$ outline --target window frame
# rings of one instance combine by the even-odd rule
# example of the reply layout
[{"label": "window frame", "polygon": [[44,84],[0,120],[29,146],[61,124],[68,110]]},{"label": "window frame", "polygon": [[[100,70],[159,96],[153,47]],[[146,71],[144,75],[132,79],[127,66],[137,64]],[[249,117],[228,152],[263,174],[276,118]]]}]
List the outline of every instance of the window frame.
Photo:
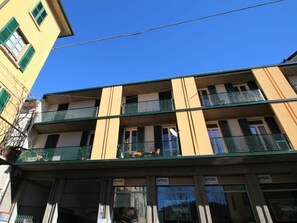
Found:
[{"label": "window frame", "polygon": [[[39,27],[40,27],[47,16],[48,15],[41,1],[32,9],[31,14],[34,20]],[[38,21],[41,17],[43,19],[40,22]],[[37,8],[41,5],[41,9]],[[37,14],[33,11],[36,11],[37,9]],[[45,15],[42,14],[45,13]]]},{"label": "window frame", "polygon": [[[1,49],[7,56],[15,66],[23,72],[24,72],[35,53],[35,50],[33,46],[29,42],[20,28],[20,26],[16,19],[13,16],[0,31],[0,47]],[[14,49],[7,45],[7,41],[9,41],[11,37],[15,34],[16,31],[21,38],[25,45],[19,53],[18,55],[13,55],[15,54],[11,51]]]}]

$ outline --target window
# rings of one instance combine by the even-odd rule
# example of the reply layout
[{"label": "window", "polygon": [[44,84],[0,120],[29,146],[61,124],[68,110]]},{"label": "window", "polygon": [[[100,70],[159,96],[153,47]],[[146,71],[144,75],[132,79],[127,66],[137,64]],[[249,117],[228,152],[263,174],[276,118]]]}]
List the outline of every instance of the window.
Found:
[{"label": "window", "polygon": [[34,9],[33,8],[32,14],[35,20],[38,25],[42,25],[41,24],[44,20],[47,15],[47,14],[41,2],[39,2]]},{"label": "window", "polygon": [[6,105],[8,101],[11,96],[3,87],[0,92],[0,115],[4,109],[4,108]]},{"label": "window", "polygon": [[114,190],[114,194],[113,217],[113,222],[137,222],[142,223],[147,222],[147,214],[146,210],[147,204],[147,188],[145,187],[139,186],[135,186],[133,187],[115,187]]},{"label": "window", "polygon": [[[26,68],[33,56],[35,52],[35,50],[31,44],[28,44],[24,37],[19,28],[19,25],[15,18],[12,18],[0,31],[0,42],[8,51],[15,60],[16,61],[18,61],[18,65],[21,71],[23,72]],[[22,55],[22,54],[24,51],[26,52]],[[22,56],[20,59],[21,54]]]},{"label": "window", "polygon": [[250,204],[247,193],[245,189],[244,185],[210,185],[205,187],[209,206],[213,223],[226,222],[226,223],[237,222],[254,222],[254,219]]}]

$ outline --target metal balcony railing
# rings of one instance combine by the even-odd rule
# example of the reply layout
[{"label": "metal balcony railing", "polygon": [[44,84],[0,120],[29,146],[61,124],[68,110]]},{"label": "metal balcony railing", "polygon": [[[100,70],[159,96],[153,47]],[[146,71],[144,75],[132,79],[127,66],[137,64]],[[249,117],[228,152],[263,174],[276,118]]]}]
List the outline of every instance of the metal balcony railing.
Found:
[{"label": "metal balcony railing", "polygon": [[166,100],[160,100],[144,101],[136,103],[128,103],[122,104],[122,114],[134,114],[148,112],[168,111],[170,111],[174,109],[173,99],[168,99]]},{"label": "metal balcony railing", "polygon": [[256,89],[258,90],[241,91],[235,92],[221,93],[205,95],[201,95],[200,98],[201,102],[203,106],[214,106],[232,104],[238,104],[242,103],[253,102],[264,101],[265,99],[261,91],[262,90]]},{"label": "metal balcony railing", "polygon": [[145,157],[166,156],[175,156],[180,155],[178,143],[178,141],[174,140],[170,140],[172,141],[153,142],[155,141],[140,143],[127,143],[119,144],[118,147],[118,158],[122,158],[141,157]]},{"label": "metal balcony railing", "polygon": [[214,153],[217,154],[228,153],[263,152],[278,151],[282,151],[291,150],[290,146],[288,142],[283,134],[269,134],[265,135],[261,135],[243,136],[227,137],[223,137],[211,138],[210,140],[212,147]]},{"label": "metal balcony railing", "polygon": [[54,111],[38,113],[34,122],[35,123],[50,122],[63,121],[79,119],[93,118],[96,117],[97,113],[98,107],[88,107],[86,108],[82,108],[65,110],[61,111]]},{"label": "metal balcony railing", "polygon": [[35,148],[25,151],[22,152],[17,159],[16,163],[31,162],[37,162],[58,161],[79,161],[88,160],[90,156],[90,146],[85,146],[83,147],[69,147],[47,148]]}]

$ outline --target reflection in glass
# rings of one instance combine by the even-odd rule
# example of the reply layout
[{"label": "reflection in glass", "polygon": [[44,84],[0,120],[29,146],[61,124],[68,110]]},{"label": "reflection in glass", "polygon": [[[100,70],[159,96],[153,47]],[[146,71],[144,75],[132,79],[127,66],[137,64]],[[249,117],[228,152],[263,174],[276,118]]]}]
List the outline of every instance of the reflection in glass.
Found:
[{"label": "reflection in glass", "polygon": [[249,222],[254,222],[254,218],[252,213],[251,208],[247,194],[243,185],[224,185],[226,186],[219,185],[214,186],[206,186],[206,192],[211,213],[213,223],[231,223],[236,222],[240,223]]},{"label": "reflection in glass", "polygon": [[146,211],[147,201],[147,192],[146,187],[115,187],[114,195],[113,218],[113,222],[116,223],[145,223],[147,215]]},{"label": "reflection in glass", "polygon": [[193,186],[170,186],[166,187],[157,187],[158,199],[158,215],[160,223],[176,223],[180,222],[187,223],[194,223],[198,222],[198,219],[196,207],[196,199],[194,190]]}]

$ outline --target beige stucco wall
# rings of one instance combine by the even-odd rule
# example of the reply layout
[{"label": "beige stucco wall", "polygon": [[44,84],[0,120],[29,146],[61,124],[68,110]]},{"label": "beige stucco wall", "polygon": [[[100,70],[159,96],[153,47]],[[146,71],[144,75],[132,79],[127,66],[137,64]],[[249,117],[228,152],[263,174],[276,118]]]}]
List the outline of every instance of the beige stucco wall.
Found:
[{"label": "beige stucco wall", "polygon": [[[208,137],[206,125],[204,117],[202,110],[196,110],[194,111],[177,111],[176,115],[177,119],[178,128],[181,147],[181,152],[183,156],[196,155],[202,155],[213,154],[210,142]],[[191,77],[184,78],[172,79],[172,83],[173,93],[175,100],[175,105],[176,109],[185,109],[201,107],[194,78]]]},{"label": "beige stucco wall", "polygon": [[114,87],[103,88],[102,94],[99,112],[99,117],[105,117],[107,118],[99,119],[97,121],[91,158],[92,159],[112,159],[116,158],[119,133],[120,119],[119,117],[106,117],[107,116],[115,116],[120,115],[121,110],[122,92],[122,86],[118,86]]},{"label": "beige stucco wall", "polygon": [[[253,69],[252,71],[258,83],[266,96],[268,100],[287,99],[292,98],[296,98],[296,94],[287,80],[281,71],[278,67],[270,67],[266,68]],[[296,135],[297,119],[297,101],[291,102],[283,102],[271,103],[270,105],[275,114],[276,118],[284,132],[287,136],[291,143],[294,149],[297,149],[297,139]]]}]

